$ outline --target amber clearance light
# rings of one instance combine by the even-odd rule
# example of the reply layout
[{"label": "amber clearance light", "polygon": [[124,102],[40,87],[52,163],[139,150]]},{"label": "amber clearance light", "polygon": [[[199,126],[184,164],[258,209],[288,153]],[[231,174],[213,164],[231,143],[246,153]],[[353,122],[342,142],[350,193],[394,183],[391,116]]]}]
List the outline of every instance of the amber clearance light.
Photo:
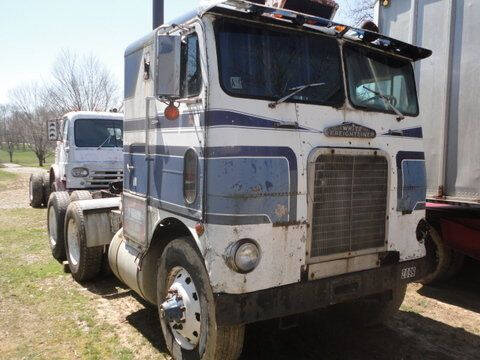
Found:
[{"label": "amber clearance light", "polygon": [[164,115],[166,118],[167,119],[171,121],[177,120],[179,116],[179,110],[177,106],[176,107],[172,100],[169,104],[164,111]]}]

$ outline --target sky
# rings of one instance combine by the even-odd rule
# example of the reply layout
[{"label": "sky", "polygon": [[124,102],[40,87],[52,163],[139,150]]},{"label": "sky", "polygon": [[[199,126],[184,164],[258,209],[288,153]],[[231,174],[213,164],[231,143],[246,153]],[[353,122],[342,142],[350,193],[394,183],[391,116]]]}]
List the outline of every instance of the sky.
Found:
[{"label": "sky", "polygon": [[[126,47],[131,43],[151,31],[152,15],[152,0],[0,0],[0,103],[8,103],[8,90],[17,86],[33,81],[41,82],[48,81],[53,62],[61,49],[68,49],[81,55],[94,54],[110,69],[119,84],[119,88],[123,89],[123,54]],[[193,8],[198,4],[198,0],[165,0],[165,21],[171,20]],[[347,0],[337,0],[341,8]]]}]

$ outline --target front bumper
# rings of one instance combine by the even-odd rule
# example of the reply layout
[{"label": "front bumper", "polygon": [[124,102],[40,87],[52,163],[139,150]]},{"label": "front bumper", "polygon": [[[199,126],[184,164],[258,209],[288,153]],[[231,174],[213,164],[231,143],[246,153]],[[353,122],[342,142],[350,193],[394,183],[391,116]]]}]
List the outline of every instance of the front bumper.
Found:
[{"label": "front bumper", "polygon": [[407,283],[416,281],[422,278],[432,270],[432,262],[428,257],[384,266],[373,269],[312,281],[305,281],[289,285],[243,294],[227,294],[223,293],[215,294],[216,308],[216,318],[218,325],[223,326],[244,324],[297,314],[336,304],[355,300],[371,295],[387,293],[401,283]]}]

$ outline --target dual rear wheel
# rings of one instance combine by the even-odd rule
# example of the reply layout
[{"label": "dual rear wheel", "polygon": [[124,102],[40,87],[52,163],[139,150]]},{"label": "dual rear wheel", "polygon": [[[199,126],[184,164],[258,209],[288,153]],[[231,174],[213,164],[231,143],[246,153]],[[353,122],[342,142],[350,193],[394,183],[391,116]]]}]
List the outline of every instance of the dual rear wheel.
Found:
[{"label": "dual rear wheel", "polygon": [[31,174],[29,182],[29,199],[30,205],[34,208],[40,208],[45,202],[44,190],[43,183],[44,182],[42,173],[35,173]]},{"label": "dual rear wheel", "polygon": [[425,285],[433,284],[437,284],[450,279],[459,273],[464,263],[465,256],[462,254],[457,252],[446,245],[441,236],[440,232],[436,230],[433,226],[429,226],[428,232],[425,243],[427,251],[427,255],[433,259],[434,267],[432,272],[421,280],[421,283]]},{"label": "dual rear wheel", "polygon": [[77,282],[82,282],[94,279],[100,272],[102,268],[102,262],[104,251],[104,246],[88,247],[85,228],[85,220],[82,209],[76,201],[72,201],[68,207],[65,216],[65,234],[66,238],[65,245],[65,250],[71,274]]},{"label": "dual rear wheel", "polygon": [[49,239],[52,254],[54,258],[61,262],[67,260],[73,277],[79,282],[90,280],[100,273],[102,263],[103,251],[103,247],[87,247],[85,229],[85,222],[82,210],[77,201],[93,199],[89,191],[75,191],[70,195],[64,191],[60,191],[52,193],[48,202],[47,211],[47,219]]},{"label": "dual rear wheel", "polygon": [[47,206],[50,194],[51,194],[51,189],[48,171],[43,173],[37,173],[31,174],[29,181],[29,201],[30,205],[34,208],[40,208],[43,206]]}]

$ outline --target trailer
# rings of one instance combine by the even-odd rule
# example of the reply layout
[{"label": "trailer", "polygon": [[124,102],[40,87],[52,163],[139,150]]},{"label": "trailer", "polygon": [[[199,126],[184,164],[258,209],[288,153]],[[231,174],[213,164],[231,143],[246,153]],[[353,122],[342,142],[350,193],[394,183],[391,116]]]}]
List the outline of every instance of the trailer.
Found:
[{"label": "trailer", "polygon": [[338,5],[332,0],[303,1],[269,2],[267,7],[262,1],[223,0],[211,2],[165,25],[154,10],[154,31],[128,47],[125,53],[124,181],[120,207],[111,199],[77,200],[68,206],[65,219],[65,250],[74,278],[78,281],[94,280],[99,272],[101,251],[108,251],[108,263],[117,278],[159,309],[159,320],[167,348],[175,359],[237,360],[242,350],[245,324],[297,314],[337,304],[344,313],[364,325],[381,322],[396,311],[404,299],[407,283],[423,278],[431,269],[424,242],[426,177],[422,139],[418,136],[396,136],[404,132],[422,132],[412,63],[429,57],[432,52],[361,28],[354,28],[331,21]]},{"label": "trailer", "polygon": [[429,283],[450,278],[460,270],[465,255],[480,260],[480,141],[480,130],[478,126],[478,103],[476,96],[480,91],[480,85],[476,77],[479,68],[478,59],[480,44],[477,32],[480,28],[480,3],[472,0],[459,1],[449,0],[422,1],[412,0],[391,0],[384,2],[380,1],[377,6],[377,14],[379,27],[382,33],[432,49],[434,54],[429,60],[416,65],[419,96],[422,111],[420,116],[422,120],[427,169],[427,218],[429,225],[429,242],[437,260],[436,270],[423,281]]},{"label": "trailer", "polygon": [[[64,221],[67,208],[70,202],[95,198],[112,197],[120,193],[123,179],[123,114],[108,112],[79,111],[65,114],[61,119],[49,121],[48,126],[48,136],[50,141],[56,141],[55,160],[46,173],[36,173],[31,175],[29,187],[30,203],[32,207],[46,206],[48,216],[47,220],[51,250],[54,257],[60,261],[66,260],[64,245]],[[118,197],[117,203],[121,202]]]}]

